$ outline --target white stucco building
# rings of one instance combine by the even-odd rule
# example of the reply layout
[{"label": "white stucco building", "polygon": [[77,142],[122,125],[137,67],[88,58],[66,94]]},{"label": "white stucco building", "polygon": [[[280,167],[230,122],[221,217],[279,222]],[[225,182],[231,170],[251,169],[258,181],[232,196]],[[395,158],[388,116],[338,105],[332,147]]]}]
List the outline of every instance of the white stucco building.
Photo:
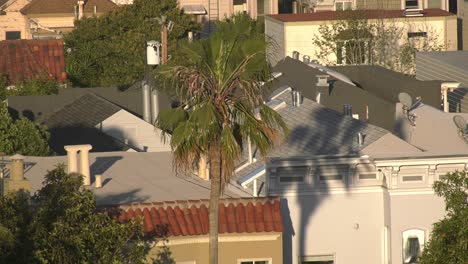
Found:
[{"label": "white stucco building", "polygon": [[[415,41],[424,38],[432,42],[434,46],[438,46],[443,50],[457,50],[457,16],[441,9],[427,9],[422,11],[417,16],[405,15],[404,10],[381,10],[347,11],[340,12],[334,11],[323,11],[314,13],[294,14],[280,14],[267,16],[265,20],[265,33],[275,42],[272,61],[273,65],[274,64],[287,56],[293,56],[294,51],[299,52],[301,56],[305,55],[309,56],[311,60],[316,60],[319,49],[313,42],[314,38],[321,36],[319,30],[321,26],[326,25],[331,28],[338,21],[346,19],[355,12],[360,12],[359,17],[363,16],[367,19],[369,24],[374,24],[381,23],[384,27],[393,28],[393,32],[397,32],[400,39],[395,41],[401,44],[408,40]],[[334,62],[333,64],[346,64],[346,60],[337,58],[336,54],[340,53],[342,58],[346,57],[346,42],[341,52],[336,52],[330,53],[328,60]],[[373,48],[370,44],[366,42],[363,48],[366,52]],[[368,56],[363,60],[368,61]],[[325,63],[323,60],[318,62]]]}]

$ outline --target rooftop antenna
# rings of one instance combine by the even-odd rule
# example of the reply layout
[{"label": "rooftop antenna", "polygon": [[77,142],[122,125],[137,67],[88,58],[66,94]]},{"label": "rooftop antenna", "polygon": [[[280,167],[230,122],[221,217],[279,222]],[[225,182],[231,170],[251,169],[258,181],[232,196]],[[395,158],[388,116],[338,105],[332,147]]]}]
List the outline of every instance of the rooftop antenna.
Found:
[{"label": "rooftop antenna", "polygon": [[468,125],[466,121],[462,116],[458,115],[457,115],[453,117],[453,120],[457,128],[459,136],[460,135],[468,144]]},{"label": "rooftop antenna", "polygon": [[417,97],[415,102],[413,103],[412,97],[407,93],[403,92],[398,95],[398,98],[401,104],[402,104],[403,112],[406,116],[409,122],[414,126],[416,125],[416,116],[415,114],[410,111],[412,111],[421,105],[422,101],[421,97]]}]

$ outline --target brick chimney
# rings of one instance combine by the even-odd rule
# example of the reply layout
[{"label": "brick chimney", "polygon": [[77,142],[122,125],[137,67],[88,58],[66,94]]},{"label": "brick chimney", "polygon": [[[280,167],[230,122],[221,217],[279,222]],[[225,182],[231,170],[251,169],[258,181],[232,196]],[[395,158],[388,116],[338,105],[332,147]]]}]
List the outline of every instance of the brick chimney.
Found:
[{"label": "brick chimney", "polygon": [[[88,145],[69,145],[63,148],[67,151],[68,165],[68,173],[79,173],[83,175],[84,181],[83,185],[87,186],[91,184],[90,172],[89,161],[89,152],[92,148],[92,145],[86,144]],[[79,153],[79,159],[77,158]]]},{"label": "brick chimney", "polygon": [[31,185],[29,181],[24,178],[24,157],[18,154],[11,157],[12,162],[9,165],[9,178],[3,178],[3,194],[8,194],[6,193],[22,190],[29,192],[31,189]]}]

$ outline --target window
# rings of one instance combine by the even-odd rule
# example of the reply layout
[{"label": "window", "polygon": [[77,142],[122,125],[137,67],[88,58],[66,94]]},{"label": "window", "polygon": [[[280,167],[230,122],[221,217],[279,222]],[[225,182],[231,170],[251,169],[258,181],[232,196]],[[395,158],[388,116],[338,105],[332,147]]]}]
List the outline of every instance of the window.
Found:
[{"label": "window", "polygon": [[412,38],[427,37],[427,32],[408,32],[408,38]]},{"label": "window", "polygon": [[423,176],[415,175],[417,176],[402,176],[402,181],[405,182],[412,182],[419,181],[417,182],[423,181]]},{"label": "window", "polygon": [[279,183],[283,183],[304,182],[305,178],[308,174],[309,170],[308,167],[304,166],[300,166],[296,167],[290,167],[278,168],[277,170],[277,174],[279,177]]},{"label": "window", "polygon": [[327,175],[320,175],[319,177],[320,181],[334,181],[339,180],[340,182],[343,178],[342,175],[338,174],[331,174]]},{"label": "window", "polygon": [[377,174],[375,173],[361,173],[363,174],[359,174],[359,180],[368,180],[372,179],[373,180],[377,179]]},{"label": "window", "polygon": [[243,260],[238,260],[238,263],[241,264],[271,264],[271,259],[241,259]]},{"label": "window", "polygon": [[317,255],[315,256],[305,256],[300,258],[300,264],[334,264],[334,256],[332,255]]},{"label": "window", "polygon": [[16,40],[21,39],[21,32],[19,31],[7,31],[6,34],[6,40]]},{"label": "window", "polygon": [[419,0],[406,0],[405,3],[405,8],[408,9],[415,9],[419,8],[418,1]]},{"label": "window", "polygon": [[335,4],[335,9],[336,11],[340,11],[351,10],[352,8],[352,2],[350,1],[336,1]]},{"label": "window", "polygon": [[422,230],[415,229],[413,230],[408,230],[403,232],[403,264],[409,264],[418,263],[418,260],[424,246],[425,240],[425,232]]},{"label": "window", "polygon": [[247,7],[246,0],[234,0],[233,3],[233,9],[234,13],[242,13],[247,12]]}]

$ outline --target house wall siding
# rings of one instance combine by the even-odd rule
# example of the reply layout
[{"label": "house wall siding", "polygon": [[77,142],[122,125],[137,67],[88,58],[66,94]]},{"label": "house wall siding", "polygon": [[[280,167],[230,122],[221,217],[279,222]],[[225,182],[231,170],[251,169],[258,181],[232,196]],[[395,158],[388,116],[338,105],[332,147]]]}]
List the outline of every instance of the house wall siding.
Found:
[{"label": "house wall siding", "polygon": [[[236,237],[240,239],[244,238],[244,241],[226,242],[219,242],[219,264],[238,264],[238,259],[262,259],[271,260],[270,264],[281,264],[283,258],[282,251],[282,237],[281,233],[267,232],[266,233],[244,234],[227,235],[231,237]],[[195,243],[189,240],[186,244],[174,245],[169,245],[173,257],[176,263],[182,262],[199,264],[208,263],[209,255],[209,245],[207,242],[201,243]],[[264,235],[277,235],[277,239],[273,240],[258,240]],[[177,237],[169,237],[169,243],[187,239],[186,237],[179,238]],[[149,256],[155,258],[158,248],[156,247],[150,251]],[[225,235],[220,235],[220,239],[227,236]],[[195,239],[197,237],[191,237]]]},{"label": "house wall siding", "polygon": [[162,142],[161,133],[155,127],[130,113],[124,110],[121,110],[96,126],[100,130],[124,143],[127,141],[127,144],[131,147],[141,151],[153,152],[170,151],[171,149],[169,145]]},{"label": "house wall siding", "polygon": [[401,9],[401,0],[356,0],[356,8],[359,9],[383,9],[390,10]]},{"label": "house wall siding", "polygon": [[29,32],[27,26],[27,18],[19,12],[23,7],[29,2],[26,0],[18,0],[12,4],[5,9],[6,15],[0,15],[0,41],[6,39],[6,31],[21,31],[21,39],[29,39],[30,37]]},{"label": "house wall siding", "polygon": [[267,37],[271,39],[272,43],[270,47],[269,54],[270,62],[272,65],[276,65],[276,63],[286,56],[285,53],[285,28],[282,22],[273,19],[269,17],[266,17],[266,21],[268,21],[265,25],[265,32],[268,32]]}]

